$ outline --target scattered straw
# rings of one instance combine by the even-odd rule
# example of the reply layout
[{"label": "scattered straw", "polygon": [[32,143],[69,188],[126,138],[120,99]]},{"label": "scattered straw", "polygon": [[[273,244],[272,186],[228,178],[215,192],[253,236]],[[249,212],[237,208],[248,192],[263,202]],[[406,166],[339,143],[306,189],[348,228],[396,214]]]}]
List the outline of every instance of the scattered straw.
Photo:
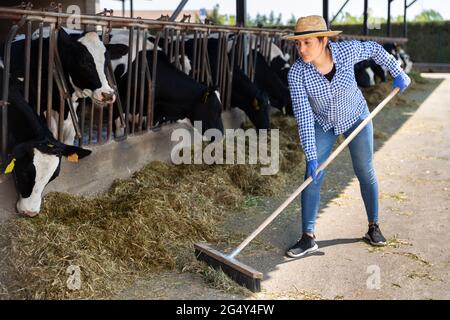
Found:
[{"label": "scattered straw", "polygon": [[408,273],[407,277],[413,279],[427,279],[433,281],[437,280],[428,273],[429,272],[424,272],[414,271],[409,273]]},{"label": "scattered straw", "polygon": [[393,254],[400,255],[404,256],[421,263],[427,266],[431,266],[431,263],[430,263],[422,258],[420,257],[416,254],[409,252],[392,252],[388,254]]}]

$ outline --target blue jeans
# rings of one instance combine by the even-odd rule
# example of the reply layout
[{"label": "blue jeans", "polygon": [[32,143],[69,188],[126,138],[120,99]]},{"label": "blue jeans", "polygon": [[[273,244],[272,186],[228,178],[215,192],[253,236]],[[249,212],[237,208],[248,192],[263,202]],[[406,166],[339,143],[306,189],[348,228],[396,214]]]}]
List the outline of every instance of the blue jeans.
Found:
[{"label": "blue jeans", "polygon": [[[361,192],[369,222],[378,222],[378,185],[373,164],[373,126],[371,121],[365,127],[351,142],[349,146],[354,171],[359,181]],[[326,168],[321,179],[311,182],[307,188],[303,191],[301,196],[302,216],[302,226],[303,232],[314,233],[315,223],[320,203],[320,189],[326,174]],[[330,155],[337,138],[332,129],[325,132],[317,122],[315,124],[315,134],[317,155],[319,165],[323,163]],[[347,138],[353,131],[367,116],[364,112],[355,124],[343,134]],[[305,173],[305,179],[307,178]]]}]

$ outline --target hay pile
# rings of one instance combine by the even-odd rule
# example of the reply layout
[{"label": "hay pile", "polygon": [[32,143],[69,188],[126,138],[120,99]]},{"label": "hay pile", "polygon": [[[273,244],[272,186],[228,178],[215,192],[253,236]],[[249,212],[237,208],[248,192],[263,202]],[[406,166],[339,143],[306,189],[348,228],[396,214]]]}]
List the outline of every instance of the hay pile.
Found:
[{"label": "hay pile", "polygon": [[[18,218],[3,226],[0,231],[1,250],[0,277],[5,297],[12,298],[52,299],[79,298],[109,298],[147,273],[165,270],[199,271],[193,253],[192,243],[199,241],[224,242],[231,238],[220,226],[225,216],[242,209],[243,198],[248,195],[272,195],[278,192],[285,186],[288,179],[304,170],[303,157],[299,147],[295,120],[275,116],[273,126],[280,128],[280,172],[273,176],[260,176],[260,165],[174,165],[157,162],[152,162],[129,178],[115,181],[107,193],[94,198],[75,196],[63,193],[51,193],[45,197],[41,214],[34,219]],[[67,284],[73,277],[65,272],[74,266],[79,268],[81,276],[79,289],[71,290]]]},{"label": "hay pile", "polygon": [[[370,112],[385,98],[392,92],[392,81],[388,81],[383,83],[379,83],[375,86],[370,87],[361,89],[362,92],[368,104]],[[397,94],[391,101],[389,105],[396,107],[404,107],[406,106],[411,107],[418,108],[419,106],[418,102],[410,99],[405,98],[405,96],[401,94]],[[416,84],[424,84],[428,83],[427,79],[423,78],[420,74],[412,72],[409,75],[411,79],[410,87],[416,86]]]}]

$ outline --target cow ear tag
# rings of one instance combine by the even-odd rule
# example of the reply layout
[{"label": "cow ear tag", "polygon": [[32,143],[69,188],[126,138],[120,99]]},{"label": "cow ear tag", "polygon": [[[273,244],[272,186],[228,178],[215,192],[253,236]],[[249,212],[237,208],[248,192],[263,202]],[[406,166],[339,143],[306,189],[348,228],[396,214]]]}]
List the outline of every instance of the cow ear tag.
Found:
[{"label": "cow ear tag", "polygon": [[5,174],[8,174],[12,172],[14,168],[16,159],[14,157],[11,162],[8,165],[5,170]]},{"label": "cow ear tag", "polygon": [[260,108],[258,100],[255,98],[252,103],[252,105],[255,109],[256,110],[260,110]]},{"label": "cow ear tag", "polygon": [[72,154],[67,157],[68,161],[73,162],[78,162],[78,155],[75,153]]}]

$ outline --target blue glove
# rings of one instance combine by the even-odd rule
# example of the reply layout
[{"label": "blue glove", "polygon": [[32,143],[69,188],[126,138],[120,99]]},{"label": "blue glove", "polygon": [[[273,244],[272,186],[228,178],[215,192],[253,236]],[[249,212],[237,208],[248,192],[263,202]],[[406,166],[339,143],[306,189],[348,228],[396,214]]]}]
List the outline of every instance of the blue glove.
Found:
[{"label": "blue glove", "polygon": [[398,75],[398,76],[394,78],[393,84],[393,88],[400,88],[401,93],[402,92],[408,87],[411,82],[411,80],[408,75],[404,72],[403,72]]},{"label": "blue glove", "polygon": [[319,180],[323,175],[323,171],[320,171],[318,175],[316,175],[316,171],[318,167],[318,161],[314,159],[314,160],[307,161],[306,170],[306,174],[307,178],[311,176],[314,178],[312,179],[316,181]]}]

